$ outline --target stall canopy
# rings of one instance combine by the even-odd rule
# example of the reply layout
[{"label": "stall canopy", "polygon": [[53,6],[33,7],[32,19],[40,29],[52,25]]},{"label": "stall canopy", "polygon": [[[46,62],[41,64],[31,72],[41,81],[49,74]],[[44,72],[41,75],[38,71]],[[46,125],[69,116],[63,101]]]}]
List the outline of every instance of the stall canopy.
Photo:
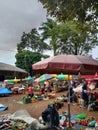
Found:
[{"label": "stall canopy", "polygon": [[50,79],[54,78],[55,77],[49,74],[44,74],[40,76],[39,81],[39,82],[43,82]]},{"label": "stall canopy", "polygon": [[90,57],[78,55],[60,55],[52,57],[42,60],[44,61],[40,61],[32,65],[33,72],[34,71],[38,73],[52,73],[61,74],[59,73],[68,74],[85,74],[89,75],[87,74],[91,75],[96,73],[97,71],[98,73],[98,61]]},{"label": "stall canopy", "polygon": [[0,76],[5,77],[5,79],[10,78],[14,78],[15,77],[19,78],[23,78],[28,76],[28,73],[24,70],[18,67],[13,66],[13,65],[2,63],[0,61]]}]

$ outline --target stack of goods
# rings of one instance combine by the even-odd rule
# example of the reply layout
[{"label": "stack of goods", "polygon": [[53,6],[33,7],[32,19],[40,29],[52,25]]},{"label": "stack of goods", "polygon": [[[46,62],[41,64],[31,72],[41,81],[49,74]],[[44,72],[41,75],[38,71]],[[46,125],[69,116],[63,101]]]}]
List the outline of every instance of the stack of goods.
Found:
[{"label": "stack of goods", "polygon": [[62,95],[58,97],[57,96],[57,100],[60,100],[64,102],[67,102],[68,99],[66,95]]},{"label": "stack of goods", "polygon": [[42,101],[43,100],[43,96],[41,95],[36,95],[36,97],[38,101]]},{"label": "stack of goods", "polygon": [[[88,117],[84,114],[82,113],[78,115],[71,114],[70,120],[70,124],[71,128],[76,130],[79,129],[80,130],[81,128],[84,129],[89,128],[93,129],[98,127],[98,119],[96,119],[93,117],[86,118]],[[66,111],[65,113],[63,112],[60,116],[60,128],[63,128],[61,129],[65,130],[66,127],[66,130],[69,126],[69,119],[68,114]]]},{"label": "stack of goods", "polygon": [[7,121],[3,121],[0,125],[0,130],[22,130],[27,128],[28,126],[28,124],[22,120],[15,120],[17,121],[11,120],[5,120]]},{"label": "stack of goods", "polygon": [[32,103],[34,103],[38,101],[37,98],[33,97],[32,98]]},{"label": "stack of goods", "polygon": [[11,119],[11,114],[4,114],[6,115],[1,115],[0,118],[0,130],[22,130],[27,128],[28,127],[28,123],[24,122],[26,121],[20,120],[15,120]]},{"label": "stack of goods", "polygon": [[[64,129],[69,127],[68,112],[67,114],[67,112],[63,112],[60,116],[60,128],[63,128],[61,129],[66,130]],[[73,129],[76,122],[75,121],[71,120],[70,123],[71,129],[72,127]]]},{"label": "stack of goods", "polygon": [[78,120],[78,124],[91,127],[95,127],[95,125],[97,121],[94,117],[89,117],[91,118],[83,119]]},{"label": "stack of goods", "polygon": [[23,104],[33,103],[39,101],[46,100],[50,99],[44,95],[35,94],[33,97],[31,97],[27,95],[23,96],[22,100]]},{"label": "stack of goods", "polygon": [[27,96],[25,96],[22,98],[22,102],[25,104],[31,103],[32,101],[31,102],[31,97]]}]

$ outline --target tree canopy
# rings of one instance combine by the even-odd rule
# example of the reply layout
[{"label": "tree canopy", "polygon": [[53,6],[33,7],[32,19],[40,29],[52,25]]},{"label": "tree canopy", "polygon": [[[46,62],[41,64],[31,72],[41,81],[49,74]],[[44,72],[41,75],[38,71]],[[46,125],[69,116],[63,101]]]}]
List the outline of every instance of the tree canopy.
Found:
[{"label": "tree canopy", "polygon": [[57,53],[57,49],[59,49],[58,42],[59,28],[58,23],[57,25],[57,21],[56,23],[55,21],[51,19],[47,19],[47,22],[41,23],[43,24],[39,27],[39,31],[40,29],[42,31],[41,35],[44,42],[44,40],[49,40],[50,45],[49,43],[49,45],[51,50],[53,50],[53,54],[55,55],[59,54]]},{"label": "tree canopy", "polygon": [[16,63],[15,63],[17,67],[19,67],[25,70],[32,76],[34,75],[34,72],[32,70],[32,64],[33,64],[41,60],[41,58],[46,58],[49,56],[45,55],[40,54],[42,53],[36,52],[32,52],[28,50],[24,50],[20,52],[19,52],[15,55],[16,59]]},{"label": "tree canopy", "polygon": [[[80,55],[88,54],[92,49],[98,45],[98,0],[80,0],[82,1],[74,0],[39,0],[43,5],[44,8],[47,9],[47,14],[56,19],[60,24],[60,28],[59,33],[60,37],[59,41],[60,41],[59,43],[57,39],[54,41],[59,44],[60,43],[59,47],[58,54],[61,53],[61,49],[62,51],[62,53],[73,54],[82,54]],[[44,24],[44,27],[47,25],[45,24]],[[44,28],[44,32],[45,32],[45,28]],[[53,27],[52,30],[54,30]],[[47,28],[49,29],[48,26]],[[48,24],[48,21],[47,22]],[[56,35],[56,32],[55,33]]]},{"label": "tree canopy", "polygon": [[68,20],[78,20],[83,22],[88,21],[98,21],[98,0],[39,0],[43,5],[43,7],[47,9],[48,15],[50,15],[57,18],[60,21],[66,22],[64,21]]},{"label": "tree canopy", "polygon": [[26,70],[31,76],[35,74],[34,73],[32,70],[32,64],[33,64],[41,60],[41,58],[46,58],[50,56],[43,54],[43,51],[48,49],[49,47],[47,43],[43,42],[43,40],[42,40],[40,35],[37,30],[38,29],[33,28],[30,32],[26,33],[24,31],[22,37],[21,35],[21,39],[20,43],[17,44],[17,51],[18,51],[16,55],[15,54],[16,59],[16,63],[15,63],[17,67],[21,67],[21,68]]},{"label": "tree canopy", "polygon": [[40,28],[42,31],[42,39],[44,40],[49,39],[49,41],[51,48],[54,52],[54,55],[62,54],[66,53],[67,54],[84,55],[87,55],[92,49],[93,48],[97,45],[97,35],[96,35],[92,33],[91,32],[90,27],[89,29],[89,25],[88,23],[84,24],[81,25],[81,24],[76,21],[68,21],[64,23],[60,22],[59,23],[56,21],[51,19],[47,19],[47,22],[43,23]]},{"label": "tree canopy", "polygon": [[29,49],[32,50],[34,52],[41,52],[41,53],[45,50],[49,49],[49,48],[48,44],[44,43],[41,38],[39,33],[38,33],[37,29],[33,28],[30,32],[27,33],[23,32],[23,35],[21,37],[21,42],[17,44],[17,50],[19,51],[27,49],[28,51]]}]

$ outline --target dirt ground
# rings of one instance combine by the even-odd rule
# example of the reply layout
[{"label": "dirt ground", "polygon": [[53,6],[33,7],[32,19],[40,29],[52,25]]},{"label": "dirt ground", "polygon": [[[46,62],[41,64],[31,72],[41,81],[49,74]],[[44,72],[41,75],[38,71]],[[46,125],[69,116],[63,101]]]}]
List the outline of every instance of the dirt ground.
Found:
[{"label": "dirt ground", "polygon": [[[16,94],[5,97],[0,97],[0,103],[6,106],[8,106],[8,110],[7,110],[0,112],[0,115],[7,114],[11,113],[11,114],[17,111],[18,110],[25,109],[29,112],[31,116],[37,119],[38,119],[41,114],[42,111],[46,108],[49,103],[53,102],[56,98],[57,97],[63,95],[61,94],[66,94],[66,92],[62,91],[64,92],[61,92],[55,93],[55,97],[48,100],[44,100],[33,103],[25,104],[18,104],[17,101],[21,100],[24,95],[25,94]],[[98,111],[92,111],[88,112],[87,109],[82,110],[82,108],[78,107],[80,106],[74,105],[71,103],[70,108],[71,106],[71,113],[74,114],[84,113],[87,114],[88,117],[91,117],[92,116],[98,119]],[[67,102],[64,102],[64,107],[63,105],[62,109],[59,110],[59,113],[66,112],[68,111],[68,106]]]}]

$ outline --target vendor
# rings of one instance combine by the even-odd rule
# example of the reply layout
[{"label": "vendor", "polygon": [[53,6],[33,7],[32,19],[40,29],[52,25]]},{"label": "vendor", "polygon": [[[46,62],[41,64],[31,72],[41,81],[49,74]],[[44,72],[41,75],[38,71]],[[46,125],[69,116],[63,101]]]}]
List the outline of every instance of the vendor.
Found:
[{"label": "vendor", "polygon": [[45,94],[45,85],[41,87],[39,94],[41,95]]},{"label": "vendor", "polygon": [[27,92],[28,96],[33,97],[34,95],[33,88],[32,90],[32,85],[30,83],[28,86]]},{"label": "vendor", "polygon": [[50,124],[50,128],[58,128],[59,126],[59,116],[58,111],[59,109],[57,105],[55,104],[50,104],[52,105],[48,105],[48,106],[42,113],[42,118],[44,122],[44,124],[50,123],[48,124]]},{"label": "vendor", "polygon": [[91,111],[89,110],[94,109],[95,105],[96,99],[95,95],[92,93],[91,93],[89,102],[88,107],[88,111]]}]

